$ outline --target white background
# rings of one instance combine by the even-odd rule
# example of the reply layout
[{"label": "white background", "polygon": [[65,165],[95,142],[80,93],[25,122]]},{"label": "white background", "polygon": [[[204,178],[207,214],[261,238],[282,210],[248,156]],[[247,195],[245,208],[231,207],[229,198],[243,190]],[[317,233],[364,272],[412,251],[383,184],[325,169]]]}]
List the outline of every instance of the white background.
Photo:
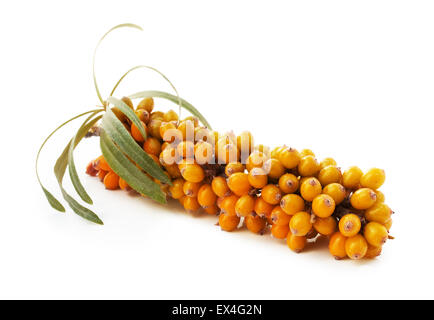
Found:
[{"label": "white background", "polygon": [[[0,55],[1,121],[0,298],[231,298],[286,299],[311,298],[433,298],[433,182],[434,24],[434,5],[432,1],[375,1],[135,1],[26,1],[2,2],[0,9],[1,50]],[[102,91],[106,95],[123,72],[138,63],[158,67],[173,81],[182,96],[197,106],[218,130],[252,131],[258,142],[274,146],[285,143],[297,148],[312,148],[319,158],[333,156],[344,169],[353,164],[365,169],[375,166],[386,169],[387,181],[383,188],[388,204],[396,211],[392,233],[397,239],[386,243],[382,256],[374,261],[334,261],[323,242],[299,255],[291,253],[284,242],[265,236],[256,236],[244,230],[233,233],[220,232],[214,217],[187,215],[176,203],[165,207],[123,193],[106,191],[100,182],[83,174],[87,162],[99,155],[97,139],[85,141],[75,153],[77,167],[95,203],[93,208],[106,223],[103,227],[86,222],[68,210],[64,215],[49,208],[33,172],[35,155],[42,140],[59,123],[98,104],[91,76],[92,53],[98,39],[110,27],[123,22],[139,23],[146,31],[124,29],[113,33],[101,47],[97,59],[97,72]],[[49,142],[41,160],[41,175],[48,188],[59,195],[52,172],[52,165],[78,122]],[[159,77],[139,70],[119,87],[118,96],[149,89],[171,90]],[[158,101],[157,106],[167,111],[170,103]],[[73,191],[67,178],[66,187]]]}]

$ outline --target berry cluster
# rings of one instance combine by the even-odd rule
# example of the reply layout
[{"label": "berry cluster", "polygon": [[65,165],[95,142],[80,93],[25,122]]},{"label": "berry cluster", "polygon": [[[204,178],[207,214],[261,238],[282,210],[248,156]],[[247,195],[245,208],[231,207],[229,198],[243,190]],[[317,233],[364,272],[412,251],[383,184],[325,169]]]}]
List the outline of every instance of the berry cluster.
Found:
[{"label": "berry cluster", "polygon": [[[153,110],[154,102],[152,98],[143,99],[135,109],[130,99],[122,98],[124,102],[135,111],[148,135],[145,140],[135,125],[130,123],[124,114],[115,108],[111,109],[125,126],[132,136],[166,173],[173,180],[170,186],[154,179],[168,196],[179,201],[188,212],[203,209],[206,213],[219,216],[219,225],[223,231],[233,231],[244,225],[251,232],[263,234],[270,230],[272,236],[279,239],[286,239],[288,247],[295,252],[301,252],[308,243],[313,245],[318,237],[329,237],[329,252],[337,259],[348,257],[352,259],[373,258],[380,254],[382,246],[390,236],[392,210],[384,203],[384,195],[379,189],[385,180],[384,170],[374,168],[364,173],[357,167],[352,167],[342,173],[335,160],[329,157],[319,163],[310,149],[299,150],[283,146],[271,150],[263,145],[254,146],[252,135],[247,131],[237,136],[232,133],[220,134],[201,126],[195,117],[188,117],[180,121],[177,113],[171,110],[165,113]],[[87,174],[100,177],[107,189],[130,189],[125,181],[112,171],[101,155],[87,166]]]}]

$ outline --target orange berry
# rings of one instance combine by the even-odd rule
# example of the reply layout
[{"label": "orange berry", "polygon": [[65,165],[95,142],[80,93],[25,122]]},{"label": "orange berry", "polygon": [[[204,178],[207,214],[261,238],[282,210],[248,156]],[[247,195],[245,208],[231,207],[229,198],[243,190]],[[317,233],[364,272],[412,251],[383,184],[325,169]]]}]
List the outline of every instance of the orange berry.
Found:
[{"label": "orange berry", "polygon": [[278,158],[284,167],[288,169],[292,169],[296,168],[299,164],[301,159],[301,157],[299,153],[296,149],[286,147],[281,150],[278,154]]},{"label": "orange berry", "polygon": [[259,217],[261,216],[255,215],[249,215],[245,217],[244,221],[246,226],[248,230],[254,233],[260,233],[265,229],[266,225],[266,219]]},{"label": "orange berry", "polygon": [[381,169],[376,168],[372,168],[367,172],[360,178],[360,182],[361,186],[375,190],[381,187],[385,181],[386,176],[385,175],[385,171]]},{"label": "orange berry", "polygon": [[306,156],[310,156],[315,157],[315,153],[312,150],[308,149],[303,149],[300,151],[300,155],[302,158]]},{"label": "orange berry", "polygon": [[148,125],[148,131],[150,135],[160,140],[162,139],[161,135],[160,134],[160,128],[162,124],[162,120],[158,119],[159,118],[153,119],[151,117],[151,119]]},{"label": "orange berry", "polygon": [[323,186],[327,186],[328,184],[335,183],[340,183],[342,179],[342,174],[340,170],[340,169],[335,166],[328,166],[322,169],[321,169],[318,175],[318,179],[321,183]]},{"label": "orange berry", "polygon": [[191,141],[183,141],[178,144],[176,149],[177,153],[180,157],[186,158],[192,161],[193,161],[195,153],[194,154],[194,149],[195,147],[193,142]]},{"label": "orange berry", "polygon": [[222,201],[220,205],[222,212],[232,216],[236,215],[236,211],[235,207],[237,202],[239,198],[235,195],[232,195],[225,197]]},{"label": "orange berry", "polygon": [[199,189],[201,186],[201,184],[199,183],[195,183],[187,181],[183,184],[183,190],[185,195],[189,197],[197,197],[199,190]]},{"label": "orange berry", "polygon": [[160,141],[155,138],[151,137],[148,137],[144,143],[143,148],[147,153],[159,156],[161,152],[161,145]]},{"label": "orange berry", "polygon": [[233,174],[227,179],[227,183],[230,190],[235,194],[239,196],[241,196],[247,194],[251,190],[251,186],[248,179],[248,174],[239,172]]},{"label": "orange berry", "polygon": [[388,205],[387,205],[383,203],[378,203],[380,204],[376,204],[370,208],[365,211],[365,216],[368,221],[379,222],[377,223],[385,224],[390,220],[393,212]]},{"label": "orange berry", "polygon": [[186,211],[187,210],[188,212],[192,212],[196,211],[200,209],[200,206],[197,200],[197,198],[187,196],[183,198],[183,205]]},{"label": "orange berry", "polygon": [[145,122],[143,123],[148,124],[150,120],[150,115],[147,111],[143,109],[140,109],[135,111],[136,116],[141,120],[139,121]]},{"label": "orange berry", "polygon": [[373,246],[378,247],[382,246],[387,241],[388,237],[388,232],[386,228],[386,227],[379,223],[375,222],[369,222],[364,228],[364,229],[363,233],[366,240],[369,244]]},{"label": "orange berry", "polygon": [[284,147],[275,147],[271,152],[271,158],[275,159],[279,159],[280,155],[280,154],[284,149]]},{"label": "orange berry", "polygon": [[111,171],[106,174],[103,181],[106,188],[107,189],[111,190],[115,190],[119,188],[119,176],[115,173]]},{"label": "orange berry", "polygon": [[382,246],[378,247],[373,246],[368,243],[368,248],[366,253],[365,258],[369,259],[373,259],[380,255],[381,255],[382,250]]},{"label": "orange berry", "polygon": [[320,168],[320,166],[318,162],[315,158],[315,157],[311,155],[304,156],[306,157],[301,158],[300,162],[298,166],[298,171],[301,176],[306,177],[310,176],[314,176],[319,172]]},{"label": "orange berry", "polygon": [[272,205],[275,205],[280,203],[282,196],[282,194],[278,186],[271,184],[266,185],[261,191],[261,195],[264,200],[268,203]]},{"label": "orange berry", "polygon": [[316,217],[315,221],[313,225],[314,229],[319,233],[326,236],[332,235],[336,230],[337,224],[336,219],[331,216],[326,218],[322,218]]},{"label": "orange berry", "polygon": [[154,101],[152,97],[147,97],[149,98],[143,98],[145,99],[141,100],[137,107],[137,109],[143,109],[147,111],[149,113],[151,113],[154,107]]},{"label": "orange berry", "polygon": [[359,232],[361,228],[361,223],[360,219],[357,215],[353,214],[346,214],[340,219],[339,224],[339,231],[346,237],[352,237],[359,233]]},{"label": "orange berry", "polygon": [[335,209],[335,203],[333,199],[333,198],[328,195],[324,194],[323,194],[316,196],[312,203],[312,210],[315,215],[321,218],[325,218],[331,216],[333,213]]},{"label": "orange berry", "polygon": [[365,239],[362,235],[359,234],[347,239],[345,243],[345,249],[347,256],[351,259],[355,260],[362,259],[366,254],[367,253],[368,245]]},{"label": "orange berry", "polygon": [[200,187],[200,188],[198,192],[198,201],[201,206],[206,208],[207,207],[215,205],[217,198],[216,194],[214,193],[210,184],[205,184]]},{"label": "orange berry", "polygon": [[298,190],[299,184],[299,182],[296,176],[292,174],[288,173],[283,175],[282,175],[279,180],[279,186],[282,192],[286,194],[290,193],[294,193]]},{"label": "orange berry", "polygon": [[218,177],[214,177],[212,181],[212,188],[215,194],[219,197],[224,197],[229,195],[230,194],[230,190],[227,184],[227,183],[226,179],[220,176],[216,176]]},{"label": "orange berry", "polygon": [[273,224],[271,228],[271,233],[273,236],[274,237],[278,239],[286,239],[289,232],[289,226],[287,225],[281,225]]},{"label": "orange berry", "polygon": [[178,121],[179,118],[177,113],[173,110],[170,110],[166,112],[163,117],[164,121],[168,122],[173,121]]},{"label": "orange berry", "polygon": [[123,190],[128,190],[130,188],[126,181],[123,179],[119,177],[119,187]]},{"label": "orange berry", "polygon": [[[134,123],[132,123],[131,128],[131,134],[136,141],[139,142],[144,142],[145,140],[145,139],[142,135],[137,127]],[[147,130],[147,127],[145,123],[142,121],[141,122],[142,126],[146,133]]]},{"label": "orange berry", "polygon": [[300,253],[305,247],[307,242],[307,238],[303,236],[297,236],[293,235],[289,230],[289,232],[287,236],[287,244],[289,248],[293,251],[297,253]]},{"label": "orange berry", "polygon": [[255,210],[256,214],[262,217],[267,217],[267,218],[271,216],[271,213],[274,207],[270,204],[265,201],[262,197],[257,197],[255,201],[254,212]]},{"label": "orange berry", "polygon": [[387,231],[390,231],[391,227],[392,227],[393,221],[394,220],[390,219],[385,223],[384,224],[385,228],[386,226]]},{"label": "orange berry", "polygon": [[97,170],[112,171],[110,167],[104,157],[104,156],[100,155],[95,161],[95,167]]},{"label": "orange berry", "polygon": [[347,256],[345,248],[345,245],[347,238],[340,233],[341,232],[335,232],[331,237],[329,243],[329,250],[332,255],[337,259],[342,259],[346,257]]},{"label": "orange berry", "polygon": [[353,189],[357,188],[360,183],[360,180],[363,174],[362,170],[356,166],[353,166],[348,169],[343,173],[342,182],[344,187],[349,189]]},{"label": "orange berry", "polygon": [[379,190],[375,190],[376,196],[377,194],[377,199],[376,204],[383,203],[385,202],[385,197],[384,193]]},{"label": "orange berry", "polygon": [[186,164],[181,167],[183,168],[180,167],[181,174],[182,176],[186,181],[193,182],[197,183],[202,181],[205,177],[205,173],[202,167],[197,164],[193,163],[194,164]]},{"label": "orange berry", "polygon": [[263,167],[265,162],[267,159],[266,155],[263,153],[258,151],[254,151],[248,158],[246,162],[246,167],[249,172],[254,168],[261,168]]},{"label": "orange berry", "polygon": [[101,182],[102,181],[103,181],[108,172],[109,172],[111,171],[106,171],[101,169],[101,170],[98,171],[97,175]]},{"label": "orange berry", "polygon": [[375,203],[377,199],[376,193],[371,189],[367,188],[363,188],[359,189],[353,193],[350,199],[351,204],[355,209],[364,210],[369,208],[373,206]]},{"label": "orange berry", "polygon": [[289,226],[292,234],[296,236],[303,236],[307,235],[312,228],[311,217],[309,213],[302,211],[293,215],[290,221]]},{"label": "orange berry", "polygon": [[238,216],[234,215],[227,215],[229,214],[221,213],[219,217],[219,224],[222,230],[229,232],[232,231],[236,230],[238,225],[240,221],[240,219]]},{"label": "orange berry", "polygon": [[303,211],[305,207],[305,203],[303,199],[303,198],[298,195],[294,194],[288,194],[284,196],[283,195],[280,205],[284,212],[290,215],[294,215],[298,212]]},{"label": "orange berry", "polygon": [[252,214],[254,211],[255,202],[255,198],[253,196],[247,195],[243,195],[238,199],[236,204],[235,206],[235,210],[237,215],[245,217]]},{"label": "orange berry", "polygon": [[291,221],[292,216],[286,214],[280,206],[275,206],[272,211],[271,214],[271,220],[274,224],[279,225],[289,225],[290,219]]},{"label": "orange berry", "polygon": [[217,215],[220,211],[220,210],[217,206],[216,204],[209,206],[204,208],[204,211],[208,214],[213,215]]},{"label": "orange berry", "polygon": [[239,162],[232,162],[228,164],[227,164],[225,168],[225,173],[228,177],[235,173],[243,173],[245,169],[244,165]]},{"label": "orange berry", "polygon": [[159,120],[164,121],[164,113],[160,111],[155,111],[150,113],[150,120],[158,119]]},{"label": "orange berry", "polygon": [[248,172],[248,180],[251,186],[257,189],[261,189],[262,188],[266,185],[268,181],[268,177],[265,171],[261,168],[254,168]]},{"label": "orange berry", "polygon": [[278,159],[268,159],[264,164],[264,169],[266,173],[267,171],[269,178],[277,181],[285,172],[285,168]]},{"label": "orange berry", "polygon": [[177,199],[179,199],[183,197],[184,195],[183,187],[184,183],[184,180],[182,179],[177,179],[172,182],[172,186],[169,187],[169,194],[172,198]]},{"label": "orange berry", "polygon": [[322,190],[321,183],[316,178],[312,177],[311,178],[305,179],[301,185],[300,190],[301,196],[307,201],[311,202],[317,196],[321,194]]},{"label": "orange berry", "polygon": [[320,169],[322,169],[328,166],[337,166],[337,165],[336,161],[332,158],[327,158],[323,159],[320,163]]},{"label": "orange berry", "polygon": [[328,195],[332,197],[335,202],[336,206],[343,202],[346,196],[346,190],[341,184],[337,183],[331,183],[324,187],[323,192],[323,193]]},{"label": "orange berry", "polygon": [[172,179],[180,178],[181,176],[181,174],[179,168],[177,164],[174,164],[170,165],[165,165],[165,168],[167,172]]}]

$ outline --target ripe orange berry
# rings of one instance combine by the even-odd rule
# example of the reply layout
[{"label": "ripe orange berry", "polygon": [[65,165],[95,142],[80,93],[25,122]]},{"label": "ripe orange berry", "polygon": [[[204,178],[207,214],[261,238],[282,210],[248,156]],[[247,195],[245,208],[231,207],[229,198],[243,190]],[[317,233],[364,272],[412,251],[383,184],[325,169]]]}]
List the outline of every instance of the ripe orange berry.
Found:
[{"label": "ripe orange berry", "polygon": [[197,183],[202,181],[205,177],[205,174],[203,168],[197,164],[193,163],[194,164],[186,164],[179,168],[183,177],[186,181],[193,182]]},{"label": "ripe orange berry", "polygon": [[366,253],[365,258],[372,259],[376,258],[377,256],[381,255],[382,250],[382,246],[378,247],[373,246],[368,243],[368,248]]},{"label": "ripe orange berry", "polygon": [[322,194],[314,198],[312,205],[312,210],[315,215],[321,218],[325,218],[331,216],[333,213],[335,209],[335,203],[333,199],[333,198],[328,195],[324,194]]},{"label": "ripe orange berry", "polygon": [[293,235],[289,230],[289,232],[287,236],[287,244],[289,248],[293,251],[297,253],[300,253],[305,247],[307,242],[307,238],[303,236],[297,236]]},{"label": "ripe orange berry", "polygon": [[394,220],[390,219],[385,223],[384,224],[385,228],[386,226],[387,231],[390,231],[391,227],[392,227],[393,221]]},{"label": "ripe orange berry", "polygon": [[200,187],[200,188],[198,192],[198,201],[201,206],[205,208],[211,206],[215,205],[217,198],[216,194],[214,193],[210,184],[205,184]]},{"label": "ripe orange berry", "polygon": [[134,111],[136,115],[140,120],[146,124],[148,124],[150,120],[150,115],[146,110],[142,109]]},{"label": "ripe orange berry", "polygon": [[339,232],[346,237],[352,237],[359,233],[359,232],[361,228],[361,223],[360,219],[357,215],[353,214],[346,214],[340,219],[339,224]]},{"label": "ripe orange berry", "polygon": [[150,98],[145,98],[142,100],[140,102],[137,107],[137,109],[143,109],[147,111],[149,113],[151,113],[154,107],[154,101],[152,97],[148,97]]},{"label": "ripe orange berry", "polygon": [[317,160],[312,155],[308,155],[302,158],[301,158],[300,162],[298,166],[298,171],[301,176],[305,177],[310,176],[314,176],[319,172],[320,168],[320,166]]},{"label": "ripe orange berry", "polygon": [[266,173],[267,171],[269,178],[277,181],[285,172],[285,168],[278,159],[268,159],[264,164],[264,169]]},{"label": "ripe orange berry", "polygon": [[286,147],[281,150],[278,154],[278,158],[284,167],[288,169],[292,169],[296,168],[299,164],[301,159],[301,157],[299,153],[296,149]]},{"label": "ripe orange berry", "polygon": [[379,190],[375,190],[375,192],[377,196],[377,200],[375,205],[382,203],[386,202],[385,201],[385,197],[384,193]]},{"label": "ripe orange berry", "polygon": [[156,156],[159,156],[161,152],[161,145],[160,141],[155,138],[151,137],[148,137],[144,143],[143,148],[147,153],[152,154]]},{"label": "ripe orange berry", "polygon": [[275,206],[272,211],[271,214],[271,220],[274,224],[279,225],[289,225],[290,219],[291,221],[292,216],[286,214],[280,206]]},{"label": "ripe orange berry", "polygon": [[169,194],[172,198],[177,199],[179,199],[183,197],[184,195],[183,187],[184,183],[184,180],[182,179],[177,179],[172,182],[172,186],[169,187]]},{"label": "ripe orange berry", "polygon": [[375,190],[381,187],[383,184],[385,180],[385,171],[381,169],[376,168],[372,168],[367,172],[360,178],[360,182],[361,186]]},{"label": "ripe orange berry", "polygon": [[246,162],[246,167],[249,172],[254,168],[263,168],[264,164],[267,159],[267,156],[263,153],[258,151],[254,151],[248,158]]},{"label": "ripe orange berry", "polygon": [[219,224],[222,230],[230,232],[236,230],[238,225],[240,221],[240,219],[238,216],[234,215],[230,215],[223,213],[219,215]]},{"label": "ripe orange berry", "polygon": [[336,206],[343,202],[346,196],[346,191],[344,187],[341,184],[337,183],[331,183],[324,187],[323,192],[323,193],[328,195],[332,197],[335,202]]},{"label": "ripe orange berry", "polygon": [[160,111],[155,111],[150,113],[150,120],[158,119],[159,120],[164,121],[164,113]]},{"label": "ripe orange berry", "polygon": [[353,166],[348,169],[344,172],[342,181],[345,188],[352,189],[353,189],[357,188],[360,183],[360,180],[363,174],[362,170],[356,166]]},{"label": "ripe orange berry", "polygon": [[377,199],[376,193],[371,189],[367,188],[363,188],[359,189],[353,193],[350,199],[351,204],[355,209],[364,210],[369,208],[373,206],[375,203]]},{"label": "ripe orange berry", "polygon": [[186,140],[188,141],[183,141],[178,144],[176,148],[177,154],[181,157],[189,159],[191,161],[193,161],[195,155],[194,150],[195,146],[193,142]]},{"label": "ripe orange berry", "polygon": [[299,184],[299,182],[296,176],[292,174],[288,173],[283,175],[282,175],[279,180],[279,186],[282,192],[286,194],[290,193],[294,193],[298,190]]},{"label": "ripe orange berry", "polygon": [[248,230],[254,233],[262,233],[266,226],[266,219],[259,217],[261,216],[255,215],[249,215],[245,217],[244,221],[246,226]]},{"label": "ripe orange berry", "polygon": [[275,159],[279,159],[280,155],[280,152],[285,148],[281,147],[275,147],[271,152],[271,158]]},{"label": "ripe orange berry", "polygon": [[304,180],[302,184],[301,183],[300,192],[302,197],[307,201],[313,201],[313,199],[317,196],[321,194],[322,190],[321,183],[316,178],[312,177],[309,178]]},{"label": "ripe orange berry", "polygon": [[364,229],[363,233],[366,240],[369,244],[373,246],[378,247],[382,246],[387,241],[388,237],[388,233],[386,227],[379,223],[375,222],[369,222],[364,228]]},{"label": "ripe orange berry", "polygon": [[248,180],[250,184],[253,188],[260,189],[267,185],[268,179],[268,177],[265,171],[261,168],[253,168],[249,171],[248,176]]},{"label": "ripe orange berry", "polygon": [[197,198],[193,197],[189,197],[187,196],[183,198],[183,205],[186,211],[187,210],[189,212],[193,212],[199,210],[200,208],[200,206],[197,200]]},{"label": "ripe orange berry", "polygon": [[173,121],[178,121],[179,118],[177,113],[174,110],[170,110],[164,114],[164,118],[163,116],[164,121],[168,122]]},{"label": "ripe orange berry", "polygon": [[98,171],[97,175],[100,180],[100,181],[104,181],[104,179],[108,172],[109,172],[111,171],[106,171],[101,169],[101,170]]},{"label": "ripe orange berry", "polygon": [[247,131],[244,131],[246,132],[242,132],[239,136],[237,136],[236,140],[238,150],[243,154],[249,155],[252,151],[254,146],[253,137],[251,133]]},{"label": "ripe orange berry", "polygon": [[332,158],[327,158],[323,159],[320,163],[320,168],[321,170],[326,167],[329,166],[337,166],[337,165],[336,161]]},{"label": "ripe orange berry", "polygon": [[112,171],[110,167],[104,157],[104,156],[100,155],[95,161],[95,169],[97,170]]},{"label": "ripe orange berry", "polygon": [[160,140],[162,139],[161,135],[160,134],[160,128],[162,124],[162,120],[158,119],[152,119],[152,117],[148,125],[148,131],[150,135]]},{"label": "ripe orange berry", "polygon": [[189,197],[197,197],[199,190],[199,189],[201,186],[201,184],[199,183],[195,183],[187,181],[183,184],[183,190],[185,195]]},{"label": "ripe orange berry", "polygon": [[318,175],[318,178],[322,185],[325,186],[332,183],[340,183],[342,179],[342,174],[340,170],[340,169],[335,166],[328,166],[322,169],[321,169]]},{"label": "ripe orange berry", "polygon": [[230,190],[227,184],[227,182],[225,178],[220,176],[216,176],[218,177],[214,177],[212,181],[212,188],[215,194],[219,197],[224,197],[230,195]]},{"label": "ripe orange berry", "polygon": [[165,168],[167,172],[172,179],[176,179],[181,177],[181,174],[179,168],[177,164],[174,164],[170,165],[165,165]]},{"label": "ripe orange berry", "polygon": [[283,195],[280,205],[284,212],[290,215],[294,215],[298,212],[303,211],[305,207],[305,203],[303,199],[303,198],[298,195],[294,194],[288,194],[284,196]]},{"label": "ripe orange berry", "polygon": [[[144,142],[145,140],[145,139],[142,135],[137,127],[134,123],[132,123],[131,128],[131,134],[136,141],[139,142]],[[142,126],[146,133],[147,130],[147,127],[145,123],[142,121],[141,122]]]},{"label": "ripe orange berry", "polygon": [[217,215],[220,211],[220,210],[217,206],[216,204],[209,206],[204,208],[204,211],[208,214],[213,215]]},{"label": "ripe orange berry", "polygon": [[329,250],[331,254],[336,258],[334,259],[342,259],[346,257],[347,255],[345,247],[346,241],[348,239],[339,232],[335,232],[331,237],[329,243]]},{"label": "ripe orange berry", "polygon": [[253,196],[247,195],[242,195],[238,200],[235,206],[235,210],[237,215],[245,217],[252,214],[254,211],[255,202],[255,198]]},{"label": "ripe orange berry", "polygon": [[183,195],[182,197],[178,199],[179,203],[183,206],[184,206],[184,202],[186,198],[189,198],[187,196]]},{"label": "ripe orange berry", "polygon": [[239,162],[232,162],[228,164],[227,164],[225,168],[225,173],[228,177],[235,173],[243,173],[245,169],[244,165]]},{"label": "ripe orange berry", "polygon": [[106,189],[111,190],[115,190],[119,188],[119,176],[115,173],[111,171],[105,175],[105,176],[103,181],[106,188]]},{"label": "ripe orange berry", "polygon": [[262,197],[257,197],[255,201],[254,211],[260,216],[269,218],[274,207],[265,201]]},{"label": "ripe orange berry", "polygon": [[266,185],[261,191],[261,195],[264,200],[268,203],[272,205],[276,205],[280,203],[282,196],[282,194],[278,186],[271,184]]},{"label": "ripe orange berry", "polygon": [[130,189],[130,188],[126,181],[123,179],[119,177],[119,186],[122,190],[126,190]]},{"label": "ripe orange berry", "polygon": [[225,213],[228,215],[236,215],[236,211],[235,207],[237,202],[239,198],[235,195],[231,195],[226,197],[221,201],[220,207],[223,213]]},{"label": "ripe orange berry", "polygon": [[362,235],[359,234],[347,239],[345,243],[345,249],[347,256],[351,259],[355,260],[362,259],[366,254],[368,247],[368,245],[365,239]]},{"label": "ripe orange berry", "polygon": [[303,236],[307,235],[312,228],[311,217],[309,213],[302,211],[293,215],[291,219],[289,224],[290,228],[292,234],[296,236]]},{"label": "ripe orange berry", "polygon": [[273,224],[271,228],[271,233],[273,236],[274,237],[278,239],[286,239],[288,235],[289,231],[289,226],[287,225],[281,225]]},{"label": "ripe orange berry", "polygon": [[239,196],[243,195],[248,194],[251,189],[251,186],[249,182],[248,175],[249,174],[238,172],[233,174],[227,179],[227,183],[230,190],[235,194]]},{"label": "ripe orange berry", "polygon": [[313,226],[316,231],[321,234],[327,236],[331,235],[336,231],[337,223],[335,218],[331,216],[330,217],[324,218],[316,218],[314,223]]},{"label": "ripe orange berry", "polygon": [[303,149],[300,151],[300,155],[302,158],[306,156],[310,156],[315,157],[315,153],[312,150],[308,149]]},{"label": "ripe orange berry", "polygon": [[365,216],[368,221],[379,222],[377,223],[385,224],[390,220],[391,220],[392,211],[389,206],[383,203],[378,203],[380,204],[376,204],[370,208],[365,211]]}]

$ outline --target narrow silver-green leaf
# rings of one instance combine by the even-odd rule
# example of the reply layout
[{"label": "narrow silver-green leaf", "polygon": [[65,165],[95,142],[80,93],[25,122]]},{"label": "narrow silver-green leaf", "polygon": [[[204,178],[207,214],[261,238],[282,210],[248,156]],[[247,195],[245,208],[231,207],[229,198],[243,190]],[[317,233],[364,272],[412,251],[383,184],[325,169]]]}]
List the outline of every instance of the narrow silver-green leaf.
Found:
[{"label": "narrow silver-green leaf", "polygon": [[146,139],[147,135],[144,127],[142,126],[141,121],[130,107],[121,100],[117,99],[113,97],[109,97],[107,101],[112,104],[119,109],[122,113],[126,115],[127,117],[139,130],[144,139]]},{"label": "narrow silver-green leaf", "polygon": [[113,31],[120,28],[124,28],[125,27],[139,29],[137,30],[143,31],[143,30],[140,26],[130,23],[126,23],[124,24],[120,24],[112,28],[105,33],[101,38],[97,44],[97,45],[94,51],[92,67],[93,75],[93,79],[97,95],[102,104],[104,105],[104,101],[102,97],[97,83],[95,71],[95,63],[97,50],[99,47],[101,43],[105,38],[105,37]]},{"label": "narrow silver-green leaf", "polygon": [[128,183],[128,185],[141,194],[145,195],[161,203],[166,203],[166,195],[161,191],[160,186],[153,181],[131,162],[113,142],[103,128],[100,135],[100,146],[104,157],[109,165],[113,170],[117,174]]},{"label": "narrow silver-green leaf", "polygon": [[[145,91],[139,92],[129,96],[129,98],[133,99],[142,98],[152,97],[155,98],[161,98],[166,99],[176,104],[178,104],[178,97],[174,95],[170,94],[166,92],[158,91],[152,90],[154,91]],[[184,109],[188,110],[191,114],[197,117],[204,125],[210,129],[212,129],[211,125],[210,124],[202,114],[191,104],[185,100],[181,98],[179,98],[181,101],[181,105]]]},{"label": "narrow silver-green leaf", "polygon": [[50,205],[55,209],[61,212],[65,212],[66,211],[64,207],[43,185],[41,185],[41,187]]},{"label": "narrow silver-green leaf", "polygon": [[68,167],[71,180],[74,187],[77,193],[81,198],[84,201],[89,204],[93,204],[92,200],[86,191],[81,182],[77,173],[73,157],[73,152],[75,148],[94,124],[103,116],[99,116],[90,121],[89,123],[82,125],[79,129],[77,133],[72,139],[69,145],[68,158]]},{"label": "narrow silver-green leaf", "polygon": [[130,159],[136,163],[151,176],[167,184],[172,184],[170,179],[159,166],[137,143],[126,129],[122,123],[110,109],[107,109],[106,113],[103,118],[101,125],[107,134],[113,141]]},{"label": "narrow silver-green leaf", "polygon": [[97,224],[103,225],[103,223],[100,219],[94,212],[78,203],[77,201],[68,194],[62,186],[60,186],[62,193],[63,196],[65,200],[76,214],[87,220]]}]

